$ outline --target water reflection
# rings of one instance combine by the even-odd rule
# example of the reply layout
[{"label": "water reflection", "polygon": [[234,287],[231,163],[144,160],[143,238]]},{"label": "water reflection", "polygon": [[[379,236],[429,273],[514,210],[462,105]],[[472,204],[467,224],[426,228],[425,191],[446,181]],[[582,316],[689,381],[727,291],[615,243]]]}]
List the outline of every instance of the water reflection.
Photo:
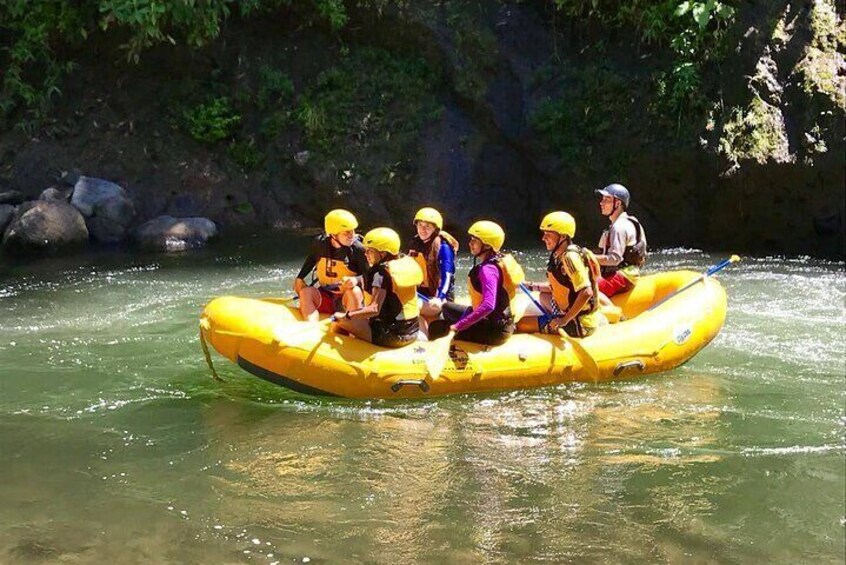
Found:
[{"label": "water reflection", "polygon": [[[598,387],[580,385],[482,398],[470,397],[450,398],[422,407],[413,404],[362,409],[351,407],[300,410],[296,405],[257,414],[255,406],[218,401],[204,410],[204,423],[212,434],[223,466],[210,477],[214,488],[227,503],[215,511],[215,522],[260,528],[275,550],[310,538],[311,557],[371,559],[378,554],[380,562],[414,561],[425,555],[437,560],[507,561],[515,557],[562,560],[597,557],[608,551],[631,557],[632,543],[651,545],[659,553],[668,541],[660,526],[644,527],[641,514],[648,504],[650,513],[669,514],[686,527],[710,511],[706,501],[713,492],[698,469],[721,460],[721,408],[727,401],[716,377],[697,374],[680,382],[655,380]],[[655,474],[673,475],[689,483],[686,495],[679,499],[676,485],[666,489],[648,483]]]}]

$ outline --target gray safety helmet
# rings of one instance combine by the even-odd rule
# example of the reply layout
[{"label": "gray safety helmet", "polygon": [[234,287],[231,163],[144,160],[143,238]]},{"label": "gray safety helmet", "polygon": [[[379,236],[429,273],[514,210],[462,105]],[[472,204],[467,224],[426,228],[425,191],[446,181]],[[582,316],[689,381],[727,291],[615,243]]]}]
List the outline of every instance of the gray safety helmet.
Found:
[{"label": "gray safety helmet", "polygon": [[630,201],[630,193],[626,187],[618,183],[614,183],[607,186],[602,189],[599,189],[594,192],[603,196],[609,196],[617,199],[621,201],[626,209],[628,208]]}]

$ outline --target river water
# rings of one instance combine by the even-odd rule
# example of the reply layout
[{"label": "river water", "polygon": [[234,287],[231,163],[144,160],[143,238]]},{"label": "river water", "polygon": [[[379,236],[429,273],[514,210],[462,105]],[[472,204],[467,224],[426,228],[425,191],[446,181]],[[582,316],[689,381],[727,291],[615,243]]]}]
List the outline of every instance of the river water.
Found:
[{"label": "river water", "polygon": [[[844,265],[801,257],[748,258],[718,275],[729,295],[729,315],[721,335],[687,365],[667,374],[599,385],[587,384],[410,402],[329,400],[301,396],[253,378],[217,355],[214,360],[226,384],[210,379],[197,339],[199,310],[209,298],[224,294],[259,296],[287,294],[306,243],[257,239],[185,255],[140,256],[109,254],[9,267],[0,273],[0,563],[200,562],[217,563],[611,562],[844,563],[846,478],[844,438],[846,391],[846,284]],[[650,269],[691,268],[701,272],[727,255],[676,249],[653,254]],[[539,251],[520,256],[538,280],[546,259]]]}]

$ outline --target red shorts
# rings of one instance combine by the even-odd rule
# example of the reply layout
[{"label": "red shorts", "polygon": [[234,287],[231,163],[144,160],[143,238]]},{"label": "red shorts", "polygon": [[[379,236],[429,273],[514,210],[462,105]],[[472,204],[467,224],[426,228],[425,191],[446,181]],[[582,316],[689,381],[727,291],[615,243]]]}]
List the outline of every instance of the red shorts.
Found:
[{"label": "red shorts", "polygon": [[322,288],[318,288],[318,290],[321,300],[318,306],[317,311],[324,314],[333,314],[336,312],[343,310],[342,299],[342,294],[338,293],[333,293]]},{"label": "red shorts", "polygon": [[624,276],[619,271],[607,278],[600,277],[597,282],[598,290],[609,297],[631,290],[634,285]]}]

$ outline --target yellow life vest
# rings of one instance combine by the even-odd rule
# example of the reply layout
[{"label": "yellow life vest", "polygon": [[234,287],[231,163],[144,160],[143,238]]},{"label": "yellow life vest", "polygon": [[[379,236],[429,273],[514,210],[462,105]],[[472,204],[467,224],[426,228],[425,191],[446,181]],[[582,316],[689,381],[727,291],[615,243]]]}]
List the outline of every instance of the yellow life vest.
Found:
[{"label": "yellow life vest", "polygon": [[383,264],[391,279],[391,295],[386,296],[379,318],[391,321],[400,319],[405,320],[416,319],[419,315],[419,307],[416,294],[417,286],[423,281],[423,273],[415,260],[407,256],[402,256]]},{"label": "yellow life vest", "polygon": [[[521,266],[517,262],[511,254],[499,254],[492,260],[498,267],[501,274],[500,284],[506,295],[511,307],[513,307],[519,286],[525,279],[525,274]],[[470,295],[471,303],[474,308],[478,307],[482,300],[482,295],[474,286],[472,280],[469,280],[468,288]]]},{"label": "yellow life vest", "polygon": [[553,298],[563,313],[569,309],[576,294],[584,288],[590,287],[593,294],[583,308],[581,313],[592,313],[597,309],[598,299],[598,288],[597,284],[600,268],[598,263],[593,253],[586,249],[571,244],[561,257],[551,257],[547,269],[547,279],[550,285]]},{"label": "yellow life vest", "polygon": [[459,246],[458,241],[446,231],[441,230],[431,241],[431,245],[435,250],[430,259],[427,249],[431,248],[415,236],[412,247],[409,251],[409,255],[415,260],[420,267],[423,274],[423,280],[419,286],[426,291],[432,296],[434,296],[441,282],[439,261],[440,243],[439,238],[447,242],[457,253]]},{"label": "yellow life vest", "polygon": [[361,274],[352,271],[344,261],[337,260],[327,257],[321,257],[317,262],[315,270],[320,286],[326,286],[332,284],[337,284],[341,283],[344,277],[353,277]]}]

